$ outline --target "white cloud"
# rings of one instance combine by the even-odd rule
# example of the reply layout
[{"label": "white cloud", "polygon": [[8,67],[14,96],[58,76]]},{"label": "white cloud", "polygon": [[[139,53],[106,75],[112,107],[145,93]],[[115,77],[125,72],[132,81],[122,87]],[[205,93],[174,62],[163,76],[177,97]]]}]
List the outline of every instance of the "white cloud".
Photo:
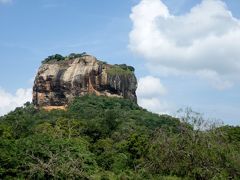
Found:
[{"label": "white cloud", "polygon": [[150,111],[155,113],[162,114],[169,114],[169,104],[168,104],[165,102],[160,102],[162,101],[158,98],[156,97],[154,98],[138,98],[138,103],[141,107],[145,108]]},{"label": "white cloud", "polygon": [[197,72],[197,75],[201,78],[209,82],[210,84],[211,85],[219,90],[222,90],[230,88],[233,86],[232,82],[228,81],[229,80],[224,80],[223,78],[221,79],[218,74],[214,71],[207,70],[204,70]]},{"label": "white cloud", "polygon": [[4,90],[0,88],[0,116],[5,114],[13,110],[17,107],[21,106],[28,101],[31,101],[32,97],[32,89],[23,89],[21,88],[17,90],[15,94],[13,94],[9,93]]},{"label": "white cloud", "polygon": [[4,3],[3,4],[7,3],[11,3],[13,1],[11,0],[0,0],[0,3]]},{"label": "white cloud", "polygon": [[165,101],[161,100],[161,97],[167,93],[167,89],[163,86],[161,82],[158,78],[150,76],[146,76],[139,79],[138,84],[137,94],[138,98],[138,104],[143,107],[153,112],[162,114],[163,113],[167,113],[168,111],[169,106]]},{"label": "white cloud", "polygon": [[145,97],[150,97],[158,95],[164,95],[166,93],[166,89],[161,83],[159,78],[157,78],[150,76],[145,76],[147,77],[140,78],[138,82],[138,87],[137,92],[138,96]]},{"label": "white cloud", "polygon": [[194,7],[187,13],[179,16],[175,16],[170,13],[166,5],[160,0],[143,0],[133,8],[130,17],[133,23],[133,28],[129,36],[130,40],[129,47],[133,52],[142,56],[147,60],[147,64],[154,69],[161,72],[166,75],[173,74],[182,74],[186,73],[196,75],[206,79],[215,87],[219,89],[229,88],[234,80],[239,79],[240,75],[240,20],[235,18],[228,9],[224,2],[220,0],[204,0],[199,4]]}]

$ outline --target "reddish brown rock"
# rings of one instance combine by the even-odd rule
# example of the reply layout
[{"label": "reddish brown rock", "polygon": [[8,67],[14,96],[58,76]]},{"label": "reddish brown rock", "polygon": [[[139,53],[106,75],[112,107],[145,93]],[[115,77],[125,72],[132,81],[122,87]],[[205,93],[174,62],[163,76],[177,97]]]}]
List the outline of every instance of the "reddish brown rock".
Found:
[{"label": "reddish brown rock", "polygon": [[38,107],[43,107],[53,109],[59,107],[63,108],[63,107],[68,105],[76,96],[80,96],[88,94],[92,94],[108,96],[113,97],[120,97],[132,100],[132,101],[137,102],[136,94],[137,82],[136,78],[133,72],[128,69],[123,69],[119,66],[107,64],[98,60],[94,57],[89,55],[83,55],[85,56],[70,59],[66,58],[65,60],[57,61],[51,61],[43,63],[39,69],[35,79],[33,90],[33,104]]}]

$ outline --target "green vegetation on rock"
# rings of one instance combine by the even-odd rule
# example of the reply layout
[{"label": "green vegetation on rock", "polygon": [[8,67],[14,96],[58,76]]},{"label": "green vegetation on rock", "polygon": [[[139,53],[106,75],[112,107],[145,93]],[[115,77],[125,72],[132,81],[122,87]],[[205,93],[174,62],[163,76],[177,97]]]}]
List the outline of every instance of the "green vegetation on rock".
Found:
[{"label": "green vegetation on rock", "polygon": [[52,55],[47,57],[47,58],[42,61],[42,64],[55,62],[68,60],[76,58],[80,58],[87,55],[86,51],[85,53],[84,51],[83,53],[79,54],[72,53],[69,55],[65,57],[59,54]]},{"label": "green vegetation on rock", "polygon": [[108,69],[108,73],[111,75],[126,75],[133,74],[135,70],[134,67],[130,66],[125,65],[127,64],[122,64],[118,65],[116,64],[114,65]]},{"label": "green vegetation on rock", "polygon": [[42,64],[47,63],[54,61],[61,61],[65,60],[65,56],[64,58],[63,56],[59,54],[55,54],[55,55],[48,56],[47,58],[42,61]]},{"label": "green vegetation on rock", "polygon": [[240,155],[239,151],[240,147],[240,127],[234,127],[226,126],[219,128],[213,127],[204,131],[194,125],[201,123],[203,119],[197,114],[190,112],[182,120],[166,115],[159,115],[151,113],[140,107],[136,104],[124,99],[92,96],[77,97],[66,111],[60,110],[56,110],[48,112],[35,109],[32,104],[28,103],[21,107],[0,118],[0,179],[114,179],[164,179],[168,180],[189,179],[239,179],[240,175]]}]

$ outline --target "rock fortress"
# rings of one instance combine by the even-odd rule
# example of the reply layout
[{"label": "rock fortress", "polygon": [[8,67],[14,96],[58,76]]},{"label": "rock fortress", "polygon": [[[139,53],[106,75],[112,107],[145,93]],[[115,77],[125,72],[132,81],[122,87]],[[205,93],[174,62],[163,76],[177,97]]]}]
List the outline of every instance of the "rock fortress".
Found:
[{"label": "rock fortress", "polygon": [[58,109],[65,109],[68,104],[76,97],[88,94],[94,94],[98,96],[102,95],[104,96],[125,98],[135,102],[137,102],[136,92],[137,84],[137,80],[134,74],[134,68],[125,64],[117,65],[111,65],[99,60],[94,56],[84,53],[80,54],[71,54],[66,57],[56,54],[45,59],[39,69],[35,78],[33,89],[33,104],[38,108],[43,108],[47,110]]}]

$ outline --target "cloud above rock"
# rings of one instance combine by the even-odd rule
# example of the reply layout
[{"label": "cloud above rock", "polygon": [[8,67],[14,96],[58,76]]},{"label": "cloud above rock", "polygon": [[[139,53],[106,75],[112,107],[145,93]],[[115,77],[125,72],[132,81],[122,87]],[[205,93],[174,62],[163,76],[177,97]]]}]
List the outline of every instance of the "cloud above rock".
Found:
[{"label": "cloud above rock", "polygon": [[218,89],[223,89],[231,87],[234,81],[239,80],[240,74],[240,20],[234,17],[224,2],[220,0],[204,0],[199,4],[194,7],[187,13],[177,16],[173,15],[165,4],[160,0],[141,0],[141,2],[133,8],[130,17],[133,24],[133,28],[129,35],[130,40],[129,47],[133,52],[145,58],[150,69],[161,72],[165,75],[188,74],[193,74],[207,80],[210,84]]}]

